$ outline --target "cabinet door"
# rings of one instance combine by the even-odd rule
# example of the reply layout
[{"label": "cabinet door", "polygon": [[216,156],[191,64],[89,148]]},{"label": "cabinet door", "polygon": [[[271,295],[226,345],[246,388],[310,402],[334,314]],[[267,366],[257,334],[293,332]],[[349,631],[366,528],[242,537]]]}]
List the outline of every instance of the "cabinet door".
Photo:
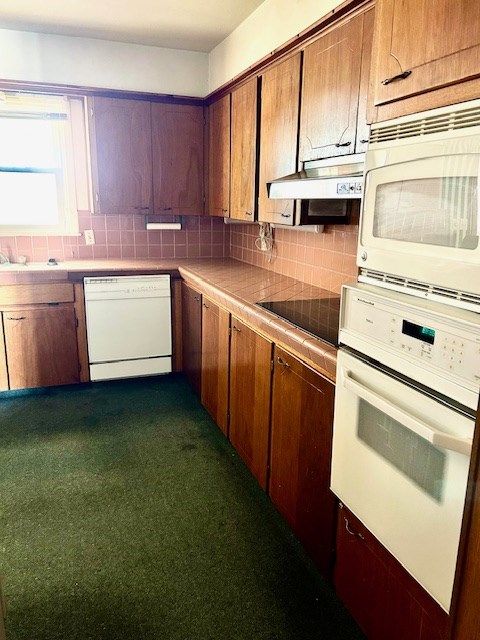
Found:
[{"label": "cabinet door", "polygon": [[338,595],[370,640],[447,640],[448,616],[441,608],[405,570],[395,559],[357,519],[351,512],[342,505],[338,515],[336,544],[335,585]]},{"label": "cabinet door", "polygon": [[266,182],[294,173],[297,168],[298,126],[300,90],[300,76],[301,54],[297,55],[265,72],[262,77],[261,118],[260,125],[259,187],[258,204],[258,221],[275,222],[283,224],[293,224],[295,200],[272,200],[268,198]]},{"label": "cabinet door", "polygon": [[95,198],[95,212],[103,214],[111,214],[152,213],[152,156],[150,103],[145,101],[95,97],[93,103],[91,134],[92,156],[92,169]]},{"label": "cabinet door", "polygon": [[327,576],[331,575],[334,541],[335,507],[337,502],[329,489],[331,460],[334,390],[333,384],[277,346],[274,352],[274,367],[272,405],[270,470],[269,492],[271,498],[321,571]]},{"label": "cabinet door", "polygon": [[203,215],[203,202],[204,116],[202,107],[187,105],[152,103],[153,188],[154,192],[154,212],[158,215]]},{"label": "cabinet door", "polygon": [[358,102],[361,62],[361,47],[363,28],[363,14],[334,29],[305,48],[300,127],[300,145],[299,160],[305,161],[353,153],[355,148]]},{"label": "cabinet door", "polygon": [[[480,3],[476,0],[404,0],[400,2],[393,0],[379,0],[376,4],[375,35],[372,73],[374,92],[374,104],[379,105],[457,83],[480,75]],[[411,70],[410,75],[404,78],[398,75]],[[452,102],[457,102],[461,99],[452,95]]]},{"label": "cabinet door", "polygon": [[230,93],[219,100],[211,104],[208,111],[208,215],[226,217],[230,216],[230,132],[231,128],[230,113]]},{"label": "cabinet door", "polygon": [[183,356],[183,370],[195,392],[200,396],[201,390],[201,377],[202,313],[202,295],[184,282],[182,282],[182,334]]},{"label": "cabinet door", "polygon": [[229,435],[231,442],[263,489],[266,489],[267,477],[268,449],[270,418],[271,373],[272,343],[249,328],[236,318],[232,318],[232,327],[230,365],[230,412]]},{"label": "cabinet door", "polygon": [[4,332],[3,323],[3,314],[0,313],[0,391],[6,390],[9,388],[8,383],[7,364],[5,346]]},{"label": "cabinet door", "polygon": [[232,92],[231,168],[231,204],[230,217],[237,219],[253,222],[255,217],[256,179],[257,127],[257,78],[253,78],[239,88]]},{"label": "cabinet door", "polygon": [[227,435],[228,427],[228,394],[229,372],[229,338],[230,314],[203,295],[202,310],[202,359],[201,382],[201,399],[202,403],[222,431]]},{"label": "cabinet door", "polygon": [[361,153],[366,151],[370,132],[370,128],[367,123],[369,119],[368,114],[368,101],[370,85],[370,78],[372,47],[375,10],[373,8],[363,13],[363,29],[362,52],[360,80],[357,121],[357,125],[355,149],[355,153]]},{"label": "cabinet door", "polygon": [[3,313],[4,319],[5,338],[10,388],[15,389],[76,383],[79,382],[79,363],[78,358],[75,314],[73,305],[65,305],[23,308],[19,307]]}]

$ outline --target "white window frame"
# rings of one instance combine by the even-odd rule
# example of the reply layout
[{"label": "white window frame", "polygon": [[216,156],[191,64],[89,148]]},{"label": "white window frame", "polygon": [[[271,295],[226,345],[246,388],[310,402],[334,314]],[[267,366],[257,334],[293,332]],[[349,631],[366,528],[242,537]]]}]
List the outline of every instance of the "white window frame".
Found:
[{"label": "white window frame", "polygon": [[[44,225],[26,224],[12,225],[0,224],[0,236],[79,236],[78,211],[92,211],[92,206],[90,168],[86,121],[85,97],[65,97],[67,120],[59,121],[58,132],[58,147],[61,158],[61,169],[55,173],[57,178],[57,190],[59,217],[59,222],[54,225]],[[25,102],[34,114],[35,112],[35,102],[26,97]],[[25,94],[17,94],[20,103]],[[51,96],[39,94],[48,101]],[[3,112],[0,108],[0,119]]]}]

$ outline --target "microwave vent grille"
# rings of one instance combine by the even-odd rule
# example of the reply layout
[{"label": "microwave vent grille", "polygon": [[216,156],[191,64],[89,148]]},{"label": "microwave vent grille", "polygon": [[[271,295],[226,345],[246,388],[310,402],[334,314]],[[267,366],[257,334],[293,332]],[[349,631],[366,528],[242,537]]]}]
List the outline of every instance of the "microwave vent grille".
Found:
[{"label": "microwave vent grille", "polygon": [[416,120],[395,124],[373,126],[369,140],[370,144],[440,133],[480,126],[480,104],[473,107],[436,115],[424,116]]},{"label": "microwave vent grille", "polygon": [[447,304],[480,313],[480,295],[475,294],[429,284],[406,278],[368,269],[362,268],[360,272],[359,281],[423,298]]}]

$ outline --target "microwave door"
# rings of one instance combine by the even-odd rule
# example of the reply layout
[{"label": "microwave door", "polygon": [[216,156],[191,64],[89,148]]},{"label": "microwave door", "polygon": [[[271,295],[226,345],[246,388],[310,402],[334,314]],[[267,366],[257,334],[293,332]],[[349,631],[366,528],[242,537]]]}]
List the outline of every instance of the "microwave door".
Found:
[{"label": "microwave door", "polygon": [[367,169],[361,223],[357,264],[362,267],[426,282],[430,284],[464,290],[466,283],[455,280],[455,265],[479,265],[480,212],[479,195],[480,153],[463,153],[406,160]]}]

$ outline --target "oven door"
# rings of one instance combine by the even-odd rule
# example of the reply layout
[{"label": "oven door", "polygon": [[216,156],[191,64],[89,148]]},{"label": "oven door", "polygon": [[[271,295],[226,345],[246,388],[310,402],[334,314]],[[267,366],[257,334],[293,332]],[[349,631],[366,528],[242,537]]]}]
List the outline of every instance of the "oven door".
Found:
[{"label": "oven door", "polygon": [[480,278],[472,276],[472,268],[477,269],[480,262],[480,143],[479,136],[472,136],[472,140],[416,143],[397,148],[372,150],[367,153],[365,187],[357,263],[361,267],[446,288],[480,294]]},{"label": "oven door", "polygon": [[474,423],[472,418],[438,401],[432,397],[341,349],[338,354],[331,482],[332,490],[447,612],[450,605],[464,504]]}]

